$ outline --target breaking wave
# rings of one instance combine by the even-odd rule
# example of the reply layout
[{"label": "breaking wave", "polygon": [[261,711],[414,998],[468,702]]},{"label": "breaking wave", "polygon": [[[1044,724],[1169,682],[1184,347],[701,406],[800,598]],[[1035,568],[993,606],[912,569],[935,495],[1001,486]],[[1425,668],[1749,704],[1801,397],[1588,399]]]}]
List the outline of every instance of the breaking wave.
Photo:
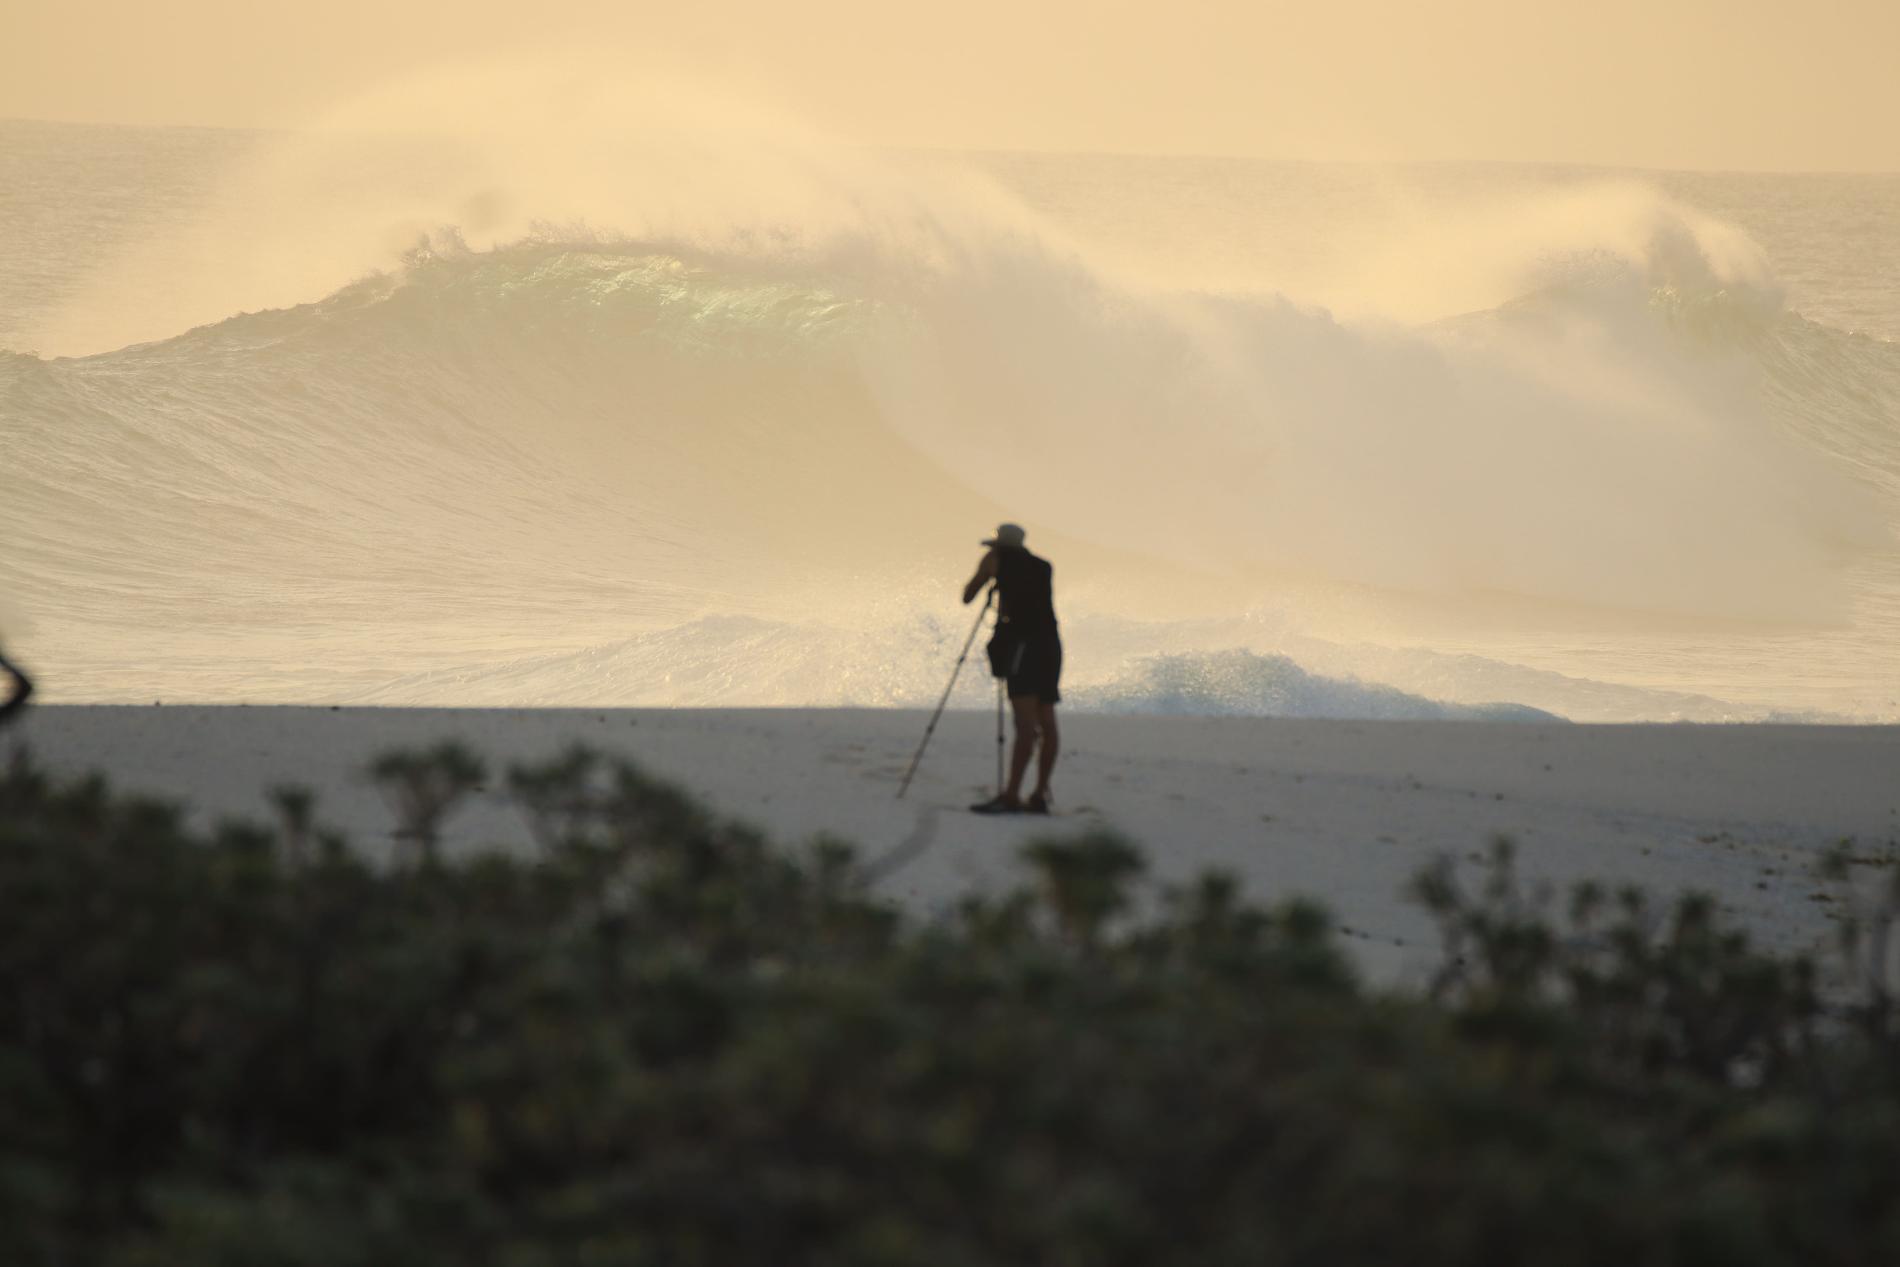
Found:
[{"label": "breaking wave", "polygon": [[[481,569],[595,583],[606,570],[746,586],[757,563],[816,557],[833,541],[895,563],[961,515],[1015,507],[1048,537],[1228,574],[1292,573],[1418,591],[1485,591],[1721,617],[1808,618],[1839,603],[1834,564],[1878,531],[1870,497],[1823,453],[1890,487],[1900,473],[1900,448],[1886,423],[1900,394],[1900,350],[1727,296],[1645,292],[1633,308],[1615,288],[1540,294],[1489,314],[1417,332],[1352,328],[1290,302],[1127,292],[1028,242],[998,242],[997,257],[907,279],[836,266],[710,257],[645,245],[530,241],[491,251],[431,251],[312,305],[237,317],[160,342],[74,360],[0,359],[9,462],[4,490],[29,536],[26,561],[93,587],[184,588],[198,601],[245,602],[246,566],[358,577],[387,599],[478,551]],[[62,525],[110,505],[117,559]]]},{"label": "breaking wave", "polygon": [[[1812,623],[1841,617],[1851,599],[1844,565],[1883,543],[1900,480],[1900,347],[1828,329],[1783,310],[1759,258],[1700,219],[1652,198],[1631,244],[1549,254],[1525,293],[1496,309],[1421,325],[1342,320],[1282,296],[1174,290],[1107,269],[995,192],[826,169],[828,196],[856,210],[826,223],[625,234],[548,228],[491,241],[439,229],[401,261],[308,302],[226,317],[168,337],[67,359],[0,352],[0,498],[8,524],[4,579],[22,605],[60,627],[240,632],[338,655],[340,629],[364,639],[352,682],[378,671],[430,702],[475,702],[480,692],[443,665],[599,655],[613,629],[717,635],[735,652],[787,621],[872,629],[938,608],[981,524],[1019,517],[1063,565],[1065,605],[1160,623],[1304,584],[1453,597],[1480,594],[1699,620]],[[1410,709],[1409,696],[1350,692],[1271,655],[1183,662],[1163,639],[1135,678],[1092,686],[1097,707]],[[783,682],[728,656],[725,669],[633,695],[682,703],[831,701],[830,683],[879,680],[848,639]],[[339,694],[316,664],[274,688],[299,699]],[[521,700],[564,702],[564,690],[524,684]],[[759,630],[699,623],[707,617],[765,620]],[[639,671],[665,681],[675,646]]]}]

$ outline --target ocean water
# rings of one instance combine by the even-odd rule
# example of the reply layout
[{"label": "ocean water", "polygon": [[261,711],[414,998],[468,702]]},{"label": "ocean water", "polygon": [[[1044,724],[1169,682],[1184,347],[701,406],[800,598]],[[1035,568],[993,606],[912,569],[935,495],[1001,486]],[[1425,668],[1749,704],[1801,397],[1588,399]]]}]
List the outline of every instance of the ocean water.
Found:
[{"label": "ocean water", "polygon": [[[286,134],[0,122],[0,632],[53,699],[456,704],[930,705],[976,615],[954,601],[988,525],[1012,517],[1056,564],[1072,705],[1126,711],[1605,720],[1900,719],[1900,176],[1732,175],[1505,166],[1336,166],[1225,159],[869,152],[722,117],[663,126],[490,125]],[[971,672],[958,702],[982,706],[988,685]]]}]

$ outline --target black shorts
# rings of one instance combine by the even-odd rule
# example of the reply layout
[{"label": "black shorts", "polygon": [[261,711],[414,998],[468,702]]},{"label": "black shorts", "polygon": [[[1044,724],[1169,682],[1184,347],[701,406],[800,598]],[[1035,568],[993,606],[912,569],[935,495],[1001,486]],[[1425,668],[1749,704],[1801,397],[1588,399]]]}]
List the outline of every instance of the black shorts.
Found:
[{"label": "black shorts", "polygon": [[1061,673],[1063,652],[1058,632],[1053,629],[1027,634],[1012,651],[1007,682],[1008,696],[1013,699],[1034,696],[1041,703],[1051,705],[1060,702],[1059,681]]}]

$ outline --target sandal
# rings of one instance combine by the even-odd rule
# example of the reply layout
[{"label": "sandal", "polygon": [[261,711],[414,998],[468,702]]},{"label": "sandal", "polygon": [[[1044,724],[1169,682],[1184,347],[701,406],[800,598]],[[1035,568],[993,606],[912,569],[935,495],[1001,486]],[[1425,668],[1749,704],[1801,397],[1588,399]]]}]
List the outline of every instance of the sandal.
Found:
[{"label": "sandal", "polygon": [[1046,794],[1037,794],[1032,796],[1023,806],[1023,812],[1042,815],[1048,815],[1052,813],[1051,807],[1052,797]]},{"label": "sandal", "polygon": [[969,806],[970,811],[977,814],[992,815],[1011,814],[1023,812],[1023,807],[1020,803],[1011,801],[1000,794],[990,800]]}]

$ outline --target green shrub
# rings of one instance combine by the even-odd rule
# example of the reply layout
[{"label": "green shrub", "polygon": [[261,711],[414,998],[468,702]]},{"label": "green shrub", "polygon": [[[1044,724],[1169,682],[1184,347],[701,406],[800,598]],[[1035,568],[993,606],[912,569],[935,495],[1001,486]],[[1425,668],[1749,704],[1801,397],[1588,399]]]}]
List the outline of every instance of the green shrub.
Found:
[{"label": "green shrub", "polygon": [[[0,1261],[9,1264],[1885,1264],[1900,1261],[1900,1062],[1884,997],[1824,1001],[1810,966],[1753,950],[1704,899],[1659,909],[1638,893],[1573,895],[1567,925],[1519,882],[1506,848],[1473,892],[1447,863],[1425,873],[1417,893],[1440,923],[1447,955],[1424,998],[1361,987],[1323,910],[1250,905],[1232,877],[1211,874],[1165,894],[1136,918],[1140,854],[1105,834],[1036,842],[1021,887],[928,921],[902,915],[868,892],[867,865],[832,840],[793,850],[720,818],[628,766],[576,752],[507,780],[539,849],[372,868],[320,825],[307,794],[278,789],[276,829],[189,830],[173,808],[111,794],[98,781],[59,786],[24,764],[0,781]],[[424,862],[439,825],[484,777],[470,754],[381,759]]]}]

